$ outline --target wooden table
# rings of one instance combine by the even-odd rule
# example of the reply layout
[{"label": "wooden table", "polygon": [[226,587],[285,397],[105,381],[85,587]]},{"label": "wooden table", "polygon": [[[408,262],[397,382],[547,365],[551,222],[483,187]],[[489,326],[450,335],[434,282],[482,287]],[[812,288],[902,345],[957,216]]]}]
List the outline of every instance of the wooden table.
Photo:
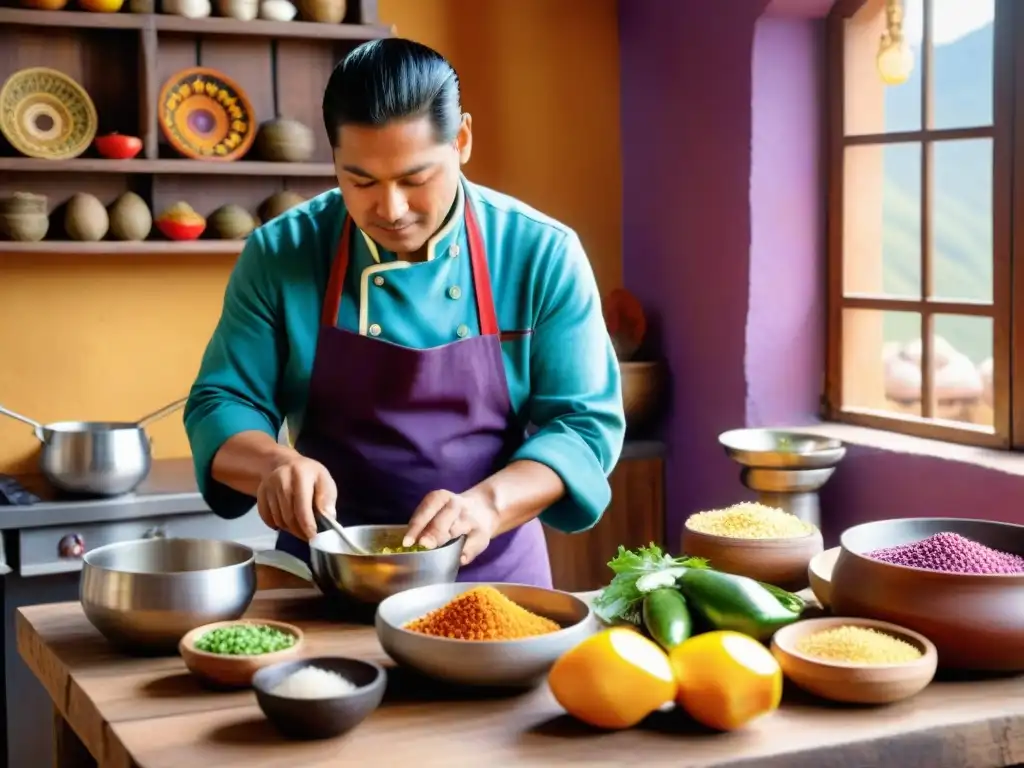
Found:
[{"label": "wooden table", "polygon": [[[104,768],[207,768],[286,768],[368,764],[470,766],[585,764],[599,766],[631,764],[743,768],[985,768],[1024,763],[1024,678],[936,682],[912,700],[884,708],[849,708],[826,705],[789,688],[782,710],[736,733],[712,734],[689,724],[679,712],[658,714],[636,729],[615,733],[595,732],[566,717],[545,687],[517,696],[472,696],[420,681],[399,669],[389,668],[389,690],[383,706],[348,735],[324,742],[292,742],[282,739],[262,716],[251,691],[220,693],[202,689],[187,672],[180,658],[144,659],[118,656],[89,624],[77,602],[21,608],[17,620],[19,651],[55,702],[59,768],[97,763]],[[295,622],[307,632],[309,654],[351,655],[389,664],[371,627],[327,621],[322,600],[307,590],[259,592],[248,615]]]}]

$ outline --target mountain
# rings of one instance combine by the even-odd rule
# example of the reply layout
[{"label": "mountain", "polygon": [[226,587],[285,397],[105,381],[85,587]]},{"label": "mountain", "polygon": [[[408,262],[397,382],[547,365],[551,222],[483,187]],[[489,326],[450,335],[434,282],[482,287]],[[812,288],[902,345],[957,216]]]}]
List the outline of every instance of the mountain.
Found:
[{"label": "mountain", "polygon": [[[947,299],[992,301],[992,142],[986,139],[941,142],[934,144],[932,184],[933,295]],[[889,145],[882,150],[885,180],[883,196],[883,287],[886,295],[918,298],[920,281],[920,148],[915,145]],[[961,128],[992,124],[994,37],[991,24],[952,43],[936,47],[933,59],[934,97],[934,128]],[[992,325],[989,320],[969,317],[936,316],[936,332],[977,363],[992,355]],[[920,51],[915,51],[918,63],[912,78],[904,84],[886,89],[886,131],[919,130],[921,97]],[[915,316],[891,313],[885,323],[885,341],[905,341],[919,337],[919,322]]]}]

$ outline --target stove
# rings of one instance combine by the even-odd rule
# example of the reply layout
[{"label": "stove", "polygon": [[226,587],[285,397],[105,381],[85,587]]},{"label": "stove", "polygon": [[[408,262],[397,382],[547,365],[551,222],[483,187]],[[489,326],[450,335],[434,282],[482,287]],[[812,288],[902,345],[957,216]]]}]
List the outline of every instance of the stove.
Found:
[{"label": "stove", "polygon": [[234,520],[221,519],[208,509],[197,488],[190,459],[155,460],[149,476],[134,492],[114,498],[77,497],[52,490],[41,476],[17,477],[18,484],[39,499],[36,503],[0,507],[0,602],[3,612],[3,663],[0,667],[0,725],[0,768],[33,768],[53,763],[52,730],[52,707],[49,696],[21,660],[16,646],[15,613],[20,606],[77,600],[82,556],[91,549],[120,541],[167,536],[234,540],[258,550],[273,548],[276,537],[254,511]]}]

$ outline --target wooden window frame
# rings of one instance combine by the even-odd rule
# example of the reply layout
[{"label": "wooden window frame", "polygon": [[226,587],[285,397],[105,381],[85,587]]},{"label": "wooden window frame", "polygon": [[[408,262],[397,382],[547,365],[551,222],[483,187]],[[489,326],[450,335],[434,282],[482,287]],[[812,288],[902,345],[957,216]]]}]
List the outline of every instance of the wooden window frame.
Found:
[{"label": "wooden window frame", "polygon": [[[1014,55],[1015,40],[1024,45],[1024,2],[995,0],[993,125],[953,129],[930,129],[934,93],[932,77],[932,15],[926,6],[920,60],[922,129],[915,131],[847,136],[845,126],[845,23],[865,4],[865,0],[838,0],[827,20],[827,113],[825,121],[827,160],[827,319],[825,391],[821,402],[824,419],[932,439],[1002,449],[1024,448],[1024,348],[1014,356],[1014,342],[1024,331],[1024,235],[1014,237],[1013,221],[1019,222],[1024,234],[1024,55]],[[879,295],[844,294],[843,239],[845,149],[850,146],[882,146],[899,142],[921,145],[921,299],[892,298]],[[932,147],[936,141],[987,138],[993,141],[993,303],[929,299],[932,272],[931,233],[931,191]],[[843,406],[843,309],[862,309],[913,312],[921,316],[922,396],[920,417]],[[993,429],[932,419],[935,409],[933,373],[933,321],[935,314],[989,317],[993,322]]]}]

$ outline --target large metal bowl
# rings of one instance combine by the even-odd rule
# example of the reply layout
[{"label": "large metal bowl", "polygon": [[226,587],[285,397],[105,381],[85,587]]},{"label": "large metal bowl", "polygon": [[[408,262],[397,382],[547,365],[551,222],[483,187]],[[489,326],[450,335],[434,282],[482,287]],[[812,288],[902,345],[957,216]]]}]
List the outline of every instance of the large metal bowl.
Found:
[{"label": "large metal bowl", "polygon": [[867,523],[850,528],[842,534],[840,551],[831,578],[831,604],[834,615],[862,617],[886,621],[920,632],[937,646],[940,667],[979,670],[1022,671],[1024,662],[1024,574],[983,575],[948,573],[889,564],[867,557],[868,552],[921,540],[940,532],[953,532],[991,548],[1024,556],[1024,526],[982,520],[947,518],[903,518]]},{"label": "large metal bowl", "polygon": [[463,592],[484,584],[474,583],[429,585],[399,593],[382,602],[378,608],[375,620],[377,634],[384,651],[398,663],[440,680],[461,685],[496,687],[531,687],[543,681],[555,661],[567,651],[600,628],[587,603],[570,593],[527,585],[489,584],[514,602],[532,612],[556,621],[564,628],[551,634],[510,641],[473,641],[442,638],[409,631],[403,628],[407,623],[443,606]]},{"label": "large metal bowl", "polygon": [[[310,542],[312,574],[317,585],[327,596],[344,596],[364,603],[375,604],[403,591],[431,585],[453,583],[458,575],[465,537],[460,537],[432,550],[395,554],[363,555],[353,552],[333,529],[319,533]],[[346,526],[345,530],[354,543],[368,551],[400,546],[408,526],[402,525],[368,525],[364,526]]]},{"label": "large metal bowl", "polygon": [[156,538],[117,543],[91,550],[84,556],[80,587],[80,598],[86,617],[113,645],[132,653],[176,653],[178,641],[190,630],[208,623],[236,619],[244,614],[256,592],[255,553],[248,547],[230,541],[178,538]]},{"label": "large metal bowl", "polygon": [[740,428],[721,433],[718,439],[730,458],[745,467],[768,469],[808,469],[834,467],[844,457],[846,450],[841,441],[812,434],[765,428]]}]

